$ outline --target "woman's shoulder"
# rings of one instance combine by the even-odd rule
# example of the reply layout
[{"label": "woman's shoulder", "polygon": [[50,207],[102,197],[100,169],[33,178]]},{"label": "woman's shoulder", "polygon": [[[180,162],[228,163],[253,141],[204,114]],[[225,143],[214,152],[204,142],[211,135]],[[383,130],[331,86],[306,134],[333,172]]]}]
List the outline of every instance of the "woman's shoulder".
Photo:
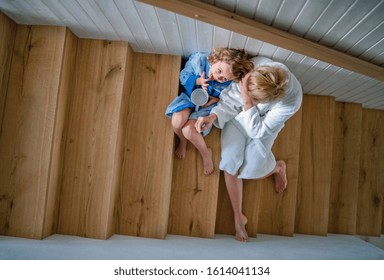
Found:
[{"label": "woman's shoulder", "polygon": [[275,62],[269,58],[261,56],[256,56],[252,58],[251,59],[252,63],[253,61],[254,67],[255,67],[267,64],[268,63]]}]

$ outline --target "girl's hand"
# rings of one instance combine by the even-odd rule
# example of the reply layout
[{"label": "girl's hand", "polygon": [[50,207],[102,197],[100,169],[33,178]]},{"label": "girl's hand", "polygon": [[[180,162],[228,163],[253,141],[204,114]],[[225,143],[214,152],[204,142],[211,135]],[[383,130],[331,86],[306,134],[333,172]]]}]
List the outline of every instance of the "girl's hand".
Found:
[{"label": "girl's hand", "polygon": [[196,122],[195,125],[195,127],[198,133],[200,133],[204,131],[210,127],[211,127],[214,121],[217,117],[215,114],[210,114],[209,116],[203,117],[199,117]]},{"label": "girl's hand", "polygon": [[208,81],[212,80],[209,78],[206,79],[205,76],[205,72],[203,72],[201,76],[202,77],[199,77],[196,81],[196,85],[201,85],[204,90],[207,91],[207,87],[209,86]]},{"label": "girl's hand", "polygon": [[207,107],[213,104],[218,102],[220,99],[218,97],[210,96],[209,95],[209,99],[208,102],[204,105],[201,107]]}]

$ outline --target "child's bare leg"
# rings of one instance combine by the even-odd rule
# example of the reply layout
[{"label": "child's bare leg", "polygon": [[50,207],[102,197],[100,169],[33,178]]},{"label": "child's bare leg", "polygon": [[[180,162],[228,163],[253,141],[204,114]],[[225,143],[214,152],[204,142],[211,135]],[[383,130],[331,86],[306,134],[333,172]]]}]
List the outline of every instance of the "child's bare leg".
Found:
[{"label": "child's bare leg", "polygon": [[248,236],[247,232],[245,228],[247,221],[247,217],[243,214],[242,209],[243,187],[243,183],[242,179],[238,179],[237,176],[228,173],[224,170],[224,175],[226,186],[228,192],[232,207],[234,215],[235,226],[236,234],[236,240],[243,242],[248,242]]},{"label": "child's bare leg", "polygon": [[202,135],[196,131],[195,125],[196,121],[197,120],[189,120],[185,125],[182,130],[183,134],[185,137],[187,139],[197,148],[201,155],[203,160],[204,170],[204,174],[206,175],[210,175],[214,170],[214,166],[212,158],[212,149],[208,148]]},{"label": "child's bare leg", "polygon": [[187,108],[183,110],[178,112],[177,112],[172,115],[172,125],[174,133],[178,136],[179,140],[178,146],[176,147],[175,154],[179,159],[184,159],[186,154],[187,143],[187,139],[183,136],[182,129],[188,120],[189,116],[191,112],[191,109]]}]

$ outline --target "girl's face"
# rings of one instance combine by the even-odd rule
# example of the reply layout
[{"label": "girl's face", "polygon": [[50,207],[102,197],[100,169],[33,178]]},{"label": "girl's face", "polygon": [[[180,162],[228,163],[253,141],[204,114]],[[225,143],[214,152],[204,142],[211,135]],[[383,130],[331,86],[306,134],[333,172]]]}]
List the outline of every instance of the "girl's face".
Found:
[{"label": "girl's face", "polygon": [[215,80],[222,83],[233,79],[234,78],[231,71],[230,65],[224,62],[219,61],[211,65],[210,70],[208,74],[209,79],[211,80]]}]

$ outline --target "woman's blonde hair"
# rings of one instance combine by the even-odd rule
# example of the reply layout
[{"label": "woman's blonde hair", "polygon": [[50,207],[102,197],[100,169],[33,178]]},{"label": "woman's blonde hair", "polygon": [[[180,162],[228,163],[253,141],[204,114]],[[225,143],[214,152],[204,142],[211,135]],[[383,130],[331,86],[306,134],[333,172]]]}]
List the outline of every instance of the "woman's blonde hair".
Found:
[{"label": "woman's blonde hair", "polygon": [[288,81],[288,76],[287,72],[283,69],[279,67],[263,66],[257,68],[251,72],[247,80],[246,88],[247,88],[249,96],[258,103],[262,103],[271,102],[283,98],[285,94]]},{"label": "woman's blonde hair", "polygon": [[215,48],[210,54],[207,58],[211,65],[220,61],[226,63],[230,65],[232,74],[234,75],[233,81],[237,82],[249,72],[253,70],[253,64],[250,60],[250,56],[243,50],[236,49],[230,48]]}]

